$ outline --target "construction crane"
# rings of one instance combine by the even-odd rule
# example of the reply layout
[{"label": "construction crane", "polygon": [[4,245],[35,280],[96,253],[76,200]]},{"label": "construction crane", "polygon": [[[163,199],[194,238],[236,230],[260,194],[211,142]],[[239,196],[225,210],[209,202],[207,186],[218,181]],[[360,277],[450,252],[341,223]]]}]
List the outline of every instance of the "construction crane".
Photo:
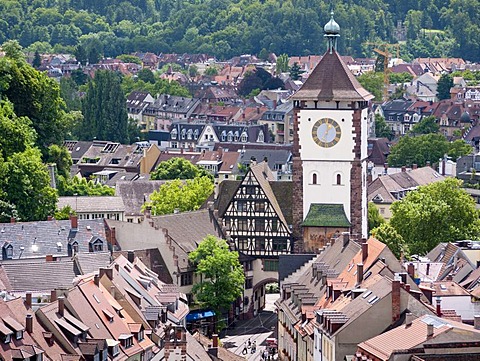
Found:
[{"label": "construction crane", "polygon": [[400,44],[375,43],[368,42],[364,45],[374,46],[376,47],[372,50],[384,58],[384,66],[383,68],[384,80],[383,97],[386,101],[388,97],[389,75],[390,70],[388,68],[389,59],[392,55],[389,50],[389,48],[396,48],[396,55],[399,59],[399,50]]}]

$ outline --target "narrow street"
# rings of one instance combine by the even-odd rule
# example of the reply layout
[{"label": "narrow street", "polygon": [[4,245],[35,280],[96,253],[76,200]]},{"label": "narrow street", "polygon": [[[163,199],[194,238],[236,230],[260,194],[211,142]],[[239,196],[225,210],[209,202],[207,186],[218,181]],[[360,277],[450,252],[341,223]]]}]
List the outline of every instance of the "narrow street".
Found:
[{"label": "narrow street", "polygon": [[[266,349],[267,343],[267,338],[276,338],[277,314],[275,309],[274,302],[279,298],[279,294],[266,294],[266,304],[265,309],[252,319],[248,320],[237,321],[235,328],[222,332],[220,336],[223,346],[233,352],[239,355],[245,356],[246,360],[253,361],[258,361],[263,360],[261,356]],[[251,347],[247,348],[249,339],[252,344],[256,342],[256,349],[255,353],[251,353]]]}]

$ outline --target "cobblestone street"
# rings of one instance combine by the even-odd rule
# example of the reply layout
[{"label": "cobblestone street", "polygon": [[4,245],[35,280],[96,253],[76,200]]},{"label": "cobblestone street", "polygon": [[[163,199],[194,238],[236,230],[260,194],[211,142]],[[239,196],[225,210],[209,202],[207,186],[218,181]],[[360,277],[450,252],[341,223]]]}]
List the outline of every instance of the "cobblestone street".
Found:
[{"label": "cobblestone street", "polygon": [[[266,305],[265,309],[252,319],[248,320],[237,321],[234,329],[227,330],[221,333],[221,341],[224,347],[237,354],[243,356],[250,361],[262,360],[262,355],[266,348],[267,344],[266,342],[267,338],[276,338],[277,314],[275,310],[274,302],[279,298],[279,294],[266,294]],[[255,341],[256,349],[254,353],[251,352],[252,349],[247,347],[249,339],[252,345]],[[271,359],[276,359],[276,357]]]}]

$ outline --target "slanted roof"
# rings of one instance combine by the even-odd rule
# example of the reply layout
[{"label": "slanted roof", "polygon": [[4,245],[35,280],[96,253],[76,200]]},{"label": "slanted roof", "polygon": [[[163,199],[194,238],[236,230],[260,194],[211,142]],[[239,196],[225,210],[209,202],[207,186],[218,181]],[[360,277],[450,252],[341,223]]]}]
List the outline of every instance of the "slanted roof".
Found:
[{"label": "slanted roof", "polygon": [[326,52],[316,67],[300,89],[292,98],[296,100],[347,101],[368,101],[375,97],[364,89],[335,50],[331,52]]},{"label": "slanted roof", "polygon": [[305,219],[302,224],[302,226],[307,227],[350,227],[351,225],[347,218],[342,204],[324,204],[312,203],[306,218]]}]

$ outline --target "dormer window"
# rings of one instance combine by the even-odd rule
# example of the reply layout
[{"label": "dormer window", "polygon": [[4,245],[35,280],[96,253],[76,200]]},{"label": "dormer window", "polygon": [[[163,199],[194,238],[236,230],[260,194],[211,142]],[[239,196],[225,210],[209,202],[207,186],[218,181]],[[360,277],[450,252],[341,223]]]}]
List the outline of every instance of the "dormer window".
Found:
[{"label": "dormer window", "polygon": [[7,242],[3,245],[2,250],[2,258],[5,259],[12,259],[13,257],[13,245]]},{"label": "dormer window", "polygon": [[132,346],[133,344],[133,336],[130,334],[121,334],[119,337],[119,339],[121,343],[124,348],[128,348]]},{"label": "dormer window", "polygon": [[234,140],[237,141],[238,141],[239,137],[239,133],[237,130],[234,134]]},{"label": "dormer window", "polygon": [[192,129],[189,129],[187,133],[187,139],[190,140],[192,139],[193,133]]},{"label": "dormer window", "polygon": [[232,142],[233,140],[233,132],[231,131],[229,131],[227,135],[227,140],[228,142]]},{"label": "dormer window", "polygon": [[261,142],[262,144],[264,141],[264,135],[263,131],[260,131],[257,138],[257,142]]},{"label": "dormer window", "polygon": [[184,129],[182,129],[181,134],[181,138],[182,140],[185,139],[186,134],[186,130]]},{"label": "dormer window", "polygon": [[92,239],[89,243],[90,252],[102,252],[103,250],[103,241],[99,238],[92,238]]},{"label": "dormer window", "polygon": [[243,132],[241,136],[241,142],[242,142],[246,143],[248,139],[247,133],[245,132]]},{"label": "dormer window", "polygon": [[170,132],[171,139],[177,139],[177,135],[178,135],[177,129],[173,128],[175,129],[172,129],[171,134]]},{"label": "dormer window", "polygon": [[193,133],[194,139],[195,140],[199,139],[198,138],[199,132],[197,128]]},{"label": "dormer window", "polygon": [[226,139],[227,135],[225,130],[223,130],[221,134],[221,139],[223,143]]}]

